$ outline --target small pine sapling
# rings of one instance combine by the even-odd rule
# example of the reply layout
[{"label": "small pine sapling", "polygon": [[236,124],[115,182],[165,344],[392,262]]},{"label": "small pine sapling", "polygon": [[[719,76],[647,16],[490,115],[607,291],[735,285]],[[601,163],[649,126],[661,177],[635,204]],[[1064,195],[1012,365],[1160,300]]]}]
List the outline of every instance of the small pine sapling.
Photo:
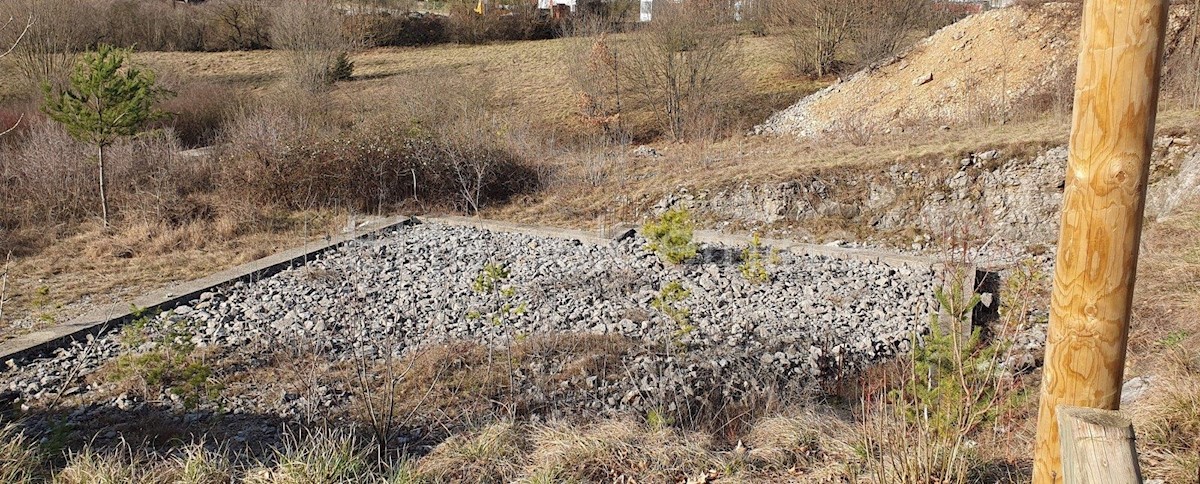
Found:
[{"label": "small pine sapling", "polygon": [[646,249],[657,253],[663,260],[673,264],[679,264],[696,256],[697,252],[697,247],[693,240],[694,232],[694,226],[689,213],[686,209],[670,209],[656,220],[645,224],[643,228],[643,235],[649,242]]},{"label": "small pine sapling", "polygon": [[42,83],[45,100],[44,111],[50,118],[64,126],[71,135],[79,140],[97,146],[98,177],[102,219],[105,226],[110,225],[105,173],[105,149],[120,139],[137,134],[151,121],[164,115],[153,105],[168,92],[155,86],[155,73],[129,64],[130,50],[101,44],[96,51],[85,53],[78,62],[69,78],[69,84],[64,91],[54,91],[49,83]]}]

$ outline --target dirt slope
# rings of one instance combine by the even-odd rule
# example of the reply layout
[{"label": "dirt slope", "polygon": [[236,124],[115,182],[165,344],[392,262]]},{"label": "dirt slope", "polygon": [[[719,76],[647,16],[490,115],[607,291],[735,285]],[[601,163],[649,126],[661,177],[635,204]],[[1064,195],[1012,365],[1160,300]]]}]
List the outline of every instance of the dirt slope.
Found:
[{"label": "dirt slope", "polygon": [[[830,134],[846,136],[892,132],[916,126],[964,125],[999,122],[1026,113],[1037,113],[1056,108],[1068,110],[1071,102],[1079,22],[1078,4],[1053,3],[1034,7],[1016,7],[993,10],[966,18],[935,33],[896,57],[859,72],[844,80],[803,99],[786,110],[777,113],[755,129],[760,133],[791,134],[807,137]],[[1173,38],[1179,30],[1181,12],[1175,9],[1168,35]]]}]

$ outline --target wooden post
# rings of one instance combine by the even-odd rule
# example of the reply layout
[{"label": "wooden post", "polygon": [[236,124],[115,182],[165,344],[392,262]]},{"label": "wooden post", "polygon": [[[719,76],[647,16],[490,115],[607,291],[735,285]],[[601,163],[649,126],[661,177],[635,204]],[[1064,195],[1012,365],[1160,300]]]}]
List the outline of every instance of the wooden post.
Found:
[{"label": "wooden post", "polygon": [[1142,479],[1137,456],[1134,431],[1131,422],[1116,411],[1067,406],[1059,406],[1057,421],[1060,430],[1063,474],[1065,484],[1141,484]]},{"label": "wooden post", "polygon": [[1041,391],[1034,466],[1034,483],[1062,483],[1062,477],[1056,409],[1060,404],[1116,410],[1119,404],[1128,333],[1128,326],[1145,199],[1145,191],[1157,104],[1168,0],[1085,0],[1069,156]]}]

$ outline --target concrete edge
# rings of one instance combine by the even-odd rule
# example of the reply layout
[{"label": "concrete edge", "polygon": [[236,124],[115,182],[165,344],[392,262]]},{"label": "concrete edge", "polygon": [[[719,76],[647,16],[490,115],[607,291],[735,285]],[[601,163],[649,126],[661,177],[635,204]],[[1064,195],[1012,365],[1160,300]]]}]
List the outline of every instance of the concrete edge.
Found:
[{"label": "concrete edge", "polygon": [[109,328],[118,327],[136,318],[135,311],[166,311],[198,297],[202,293],[228,284],[264,278],[291,267],[302,265],[309,259],[349,242],[400,226],[410,225],[417,222],[412,217],[399,216],[364,223],[351,232],[340,234],[324,241],[293,248],[198,279],[166,286],[139,296],[134,299],[105,305],[60,325],[22,335],[0,343],[0,361],[21,360],[46,354],[73,341],[103,332]]},{"label": "concrete edge", "polygon": [[[417,217],[397,216],[361,224],[354,231],[336,236],[316,244],[296,247],[198,279],[171,285],[146,293],[132,300],[106,305],[58,326],[28,333],[0,343],[0,361],[21,360],[46,354],[73,341],[125,324],[135,318],[134,310],[165,311],[197,298],[201,293],[233,283],[264,278],[286,269],[304,264],[308,259],[352,241],[368,237],[393,228],[423,223],[437,223],[496,231],[575,240],[596,245],[606,245],[626,239],[640,230],[631,226],[619,225],[608,231],[613,237],[604,237],[593,232],[458,216]],[[927,269],[940,272],[946,265],[928,259],[867,249],[855,249],[808,244],[782,239],[761,239],[762,245],[781,249],[800,255],[821,256]],[[752,237],[701,230],[694,233],[698,242],[717,243],[733,246],[749,244]],[[966,286],[974,287],[979,276],[976,267],[964,267],[959,273],[973,282],[961,281]]]}]

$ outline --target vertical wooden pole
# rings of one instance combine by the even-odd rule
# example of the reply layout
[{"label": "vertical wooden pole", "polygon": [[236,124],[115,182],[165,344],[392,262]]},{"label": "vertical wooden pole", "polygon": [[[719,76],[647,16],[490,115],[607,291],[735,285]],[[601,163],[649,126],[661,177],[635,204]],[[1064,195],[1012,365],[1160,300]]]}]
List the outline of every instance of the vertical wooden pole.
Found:
[{"label": "vertical wooden pole", "polygon": [[1128,333],[1128,326],[1145,198],[1145,190],[1156,113],[1168,0],[1085,0],[1071,138],[1043,377],[1042,381],[1034,467],[1034,483],[1062,483],[1061,461],[1056,409],[1059,404],[1115,410],[1119,404]]},{"label": "vertical wooden pole", "polygon": [[1062,463],[1064,482],[1071,484],[1139,484],[1143,482],[1138,461],[1134,432],[1131,422],[1116,411],[1067,406],[1058,407],[1057,423],[1061,434]]}]

